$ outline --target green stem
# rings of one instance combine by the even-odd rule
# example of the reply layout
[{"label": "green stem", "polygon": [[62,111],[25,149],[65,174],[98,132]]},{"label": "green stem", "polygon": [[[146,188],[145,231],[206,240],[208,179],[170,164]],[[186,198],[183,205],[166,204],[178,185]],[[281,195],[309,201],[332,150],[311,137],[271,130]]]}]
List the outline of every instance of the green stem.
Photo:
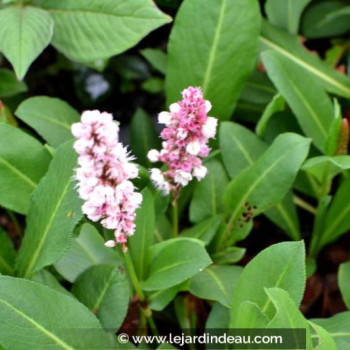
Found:
[{"label": "green stem", "polygon": [[7,213],[15,227],[16,230],[19,237],[22,237],[22,231],[17,219],[15,215],[12,211],[8,210],[6,210]]},{"label": "green stem", "polygon": [[147,301],[144,293],[142,289],[138,278],[131,258],[127,250],[124,250],[124,256],[128,271],[134,287],[139,297],[140,303],[140,307],[141,311],[146,318],[149,325],[154,335],[159,335],[156,324],[155,323],[152,316],[152,312],[148,305],[147,306]]},{"label": "green stem", "polygon": [[178,224],[178,204],[177,199],[174,199],[172,202],[172,210],[173,228],[173,233],[174,237],[177,237],[178,235],[178,229],[179,231]]},{"label": "green stem", "polygon": [[309,212],[314,215],[316,214],[316,208],[310,204],[299,197],[298,196],[294,196],[293,199],[294,203],[298,206]]}]

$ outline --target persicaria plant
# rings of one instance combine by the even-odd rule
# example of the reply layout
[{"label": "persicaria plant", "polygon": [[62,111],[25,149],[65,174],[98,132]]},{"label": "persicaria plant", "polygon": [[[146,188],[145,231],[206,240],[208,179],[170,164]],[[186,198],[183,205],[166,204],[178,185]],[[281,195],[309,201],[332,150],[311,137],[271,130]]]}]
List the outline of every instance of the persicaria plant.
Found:
[{"label": "persicaria plant", "polygon": [[237,343],[255,335],[278,341],[282,336],[283,344],[264,344],[261,348],[349,350],[350,298],[350,186],[349,123],[350,99],[349,56],[349,1],[303,0],[154,0],[0,0],[0,350],[88,349],[211,349],[210,335],[226,337],[222,348],[233,349],[226,336],[240,332]]}]

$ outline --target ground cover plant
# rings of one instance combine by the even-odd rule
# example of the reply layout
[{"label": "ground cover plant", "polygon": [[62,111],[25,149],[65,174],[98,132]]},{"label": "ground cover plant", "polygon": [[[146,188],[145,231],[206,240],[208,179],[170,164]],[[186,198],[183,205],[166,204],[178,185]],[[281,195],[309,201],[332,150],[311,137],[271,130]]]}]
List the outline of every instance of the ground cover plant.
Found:
[{"label": "ground cover plant", "polygon": [[136,344],[119,335],[198,334],[216,329],[305,329],[305,349],[350,349],[350,215],[349,101],[350,97],[350,1],[343,0],[63,0],[0,0],[0,349],[205,349],[205,344]]}]

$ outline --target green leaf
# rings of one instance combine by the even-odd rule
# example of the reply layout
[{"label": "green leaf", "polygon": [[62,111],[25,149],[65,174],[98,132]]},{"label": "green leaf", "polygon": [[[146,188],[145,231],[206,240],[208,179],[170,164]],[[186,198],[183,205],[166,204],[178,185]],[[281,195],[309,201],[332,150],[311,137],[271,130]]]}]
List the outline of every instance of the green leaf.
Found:
[{"label": "green leaf", "polygon": [[326,144],[328,137],[328,132],[333,119],[333,108],[329,98],[323,90],[314,80],[312,76],[308,74],[295,63],[278,52],[268,51],[262,52],[262,59],[269,76],[286,100],[296,116],[301,127],[307,136],[311,137],[314,143],[321,151],[325,151]]},{"label": "green leaf", "polygon": [[158,350],[176,350],[178,349],[173,346],[169,344],[165,343],[161,344],[157,349]]},{"label": "green leaf", "polygon": [[212,217],[211,217],[181,232],[181,237],[189,237],[198,239],[203,241],[207,244],[209,244],[213,238],[217,231],[222,221],[222,215],[217,215]]},{"label": "green leaf", "polygon": [[224,199],[226,210],[229,215],[228,232],[236,225],[242,216],[247,205],[251,207],[254,215],[261,213],[273,205],[281,202],[290,188],[301,165],[308,153],[310,141],[296,134],[290,133],[285,133],[277,137],[273,143],[268,149],[251,167],[244,170],[230,183],[225,194]]},{"label": "green leaf", "polygon": [[346,263],[341,264],[338,271],[338,282],[342,297],[342,298],[346,305],[349,310],[350,308],[350,262],[346,262]]},{"label": "green leaf", "polygon": [[43,96],[38,96],[26,100],[20,104],[15,113],[19,119],[20,119],[31,127],[51,145],[57,147],[66,141],[72,139],[71,124],[79,121],[80,117],[77,111],[65,102],[59,99]]},{"label": "green leaf", "polygon": [[286,30],[291,33],[296,34],[298,33],[300,19],[303,11],[308,4],[312,0],[287,0],[283,1],[277,0],[268,0],[265,4],[265,9],[269,22],[281,28]]},{"label": "green leaf", "polygon": [[[222,151],[222,156],[227,170],[231,178],[234,178],[238,173],[252,165],[267,148],[267,145],[248,129],[238,124],[227,122],[222,122],[220,129],[220,147]],[[299,239],[300,237],[299,222],[294,203],[293,204],[292,193],[288,192],[284,199],[273,208],[266,211],[265,215],[289,234],[289,236],[295,239]]]},{"label": "green leaf", "polygon": [[55,23],[55,30],[52,43],[58,50],[72,60],[85,63],[91,61],[108,58],[123,52],[137,44],[139,41],[151,31],[166,23],[171,22],[171,18],[159,11],[151,0],[129,0],[127,3],[122,0],[94,0],[87,2],[84,0],[45,0],[40,6],[47,10],[51,15]]},{"label": "green leaf", "polygon": [[221,251],[212,255],[211,256],[215,264],[220,265],[232,264],[236,263],[242,259],[244,257],[246,250],[245,248],[238,247],[232,246],[234,247],[228,247]]},{"label": "green leaf", "polygon": [[53,34],[53,22],[49,14],[41,9],[28,6],[11,6],[0,11],[0,23],[2,24],[0,28],[0,50],[12,64],[17,75],[18,79],[22,79],[25,75],[30,65],[40,54],[50,42]]},{"label": "green leaf", "polygon": [[78,300],[88,307],[100,320],[106,331],[116,332],[122,324],[126,315],[128,309],[130,297],[130,290],[124,269],[110,265],[98,265],[90,268],[80,275],[73,287],[72,292]]},{"label": "green leaf", "polygon": [[27,86],[24,82],[20,81],[18,81],[14,74],[9,70],[5,69],[0,69],[0,97],[3,98],[10,97],[18,94],[27,91]]},{"label": "green leaf", "polygon": [[326,216],[325,223],[323,229],[320,233],[320,236],[318,242],[317,247],[314,252],[317,253],[322,247],[331,242],[335,240],[342,234],[347,231],[350,227],[350,223],[348,217],[350,210],[350,204],[349,200],[350,192],[350,177],[347,177],[338,189],[335,195],[331,205]]},{"label": "green leaf", "polygon": [[145,49],[140,51],[141,55],[149,62],[154,69],[165,75],[166,74],[167,64],[167,55],[160,49],[154,49],[148,48],[150,49]]},{"label": "green leaf", "polygon": [[257,70],[254,70],[251,75],[245,83],[243,90],[240,96],[240,101],[249,102],[258,105],[266,105],[274,96],[277,92],[275,88],[265,73]]},{"label": "green leaf", "polygon": [[98,232],[95,227],[90,224],[83,224],[80,230],[79,236],[72,240],[69,250],[64,254],[62,258],[55,263],[56,270],[67,280],[71,282],[75,281],[79,275],[92,266],[102,264],[120,264],[121,258],[117,256],[116,252],[113,250],[104,246],[104,240]]},{"label": "green leaf", "polygon": [[350,311],[339,313],[329,318],[319,319],[313,319],[312,322],[320,326],[326,330],[331,336],[335,342],[338,350],[345,350],[349,349],[350,343]]},{"label": "green leaf", "polygon": [[149,305],[152,310],[159,311],[163,310],[175,297],[177,293],[183,290],[187,291],[188,289],[187,287],[188,281],[184,281],[184,282],[169,288],[157,291],[149,295],[147,298]]},{"label": "green leaf", "polygon": [[52,273],[45,269],[42,269],[34,274],[31,279],[33,281],[42,284],[51,288],[52,289],[56,290],[56,291],[67,295],[68,296],[72,297],[72,294],[59,283]]},{"label": "green leaf", "polygon": [[[177,101],[182,90],[190,85],[201,86],[206,99],[210,100],[213,106],[212,114],[222,120],[230,118],[245,81],[252,71],[255,64],[258,34],[260,27],[260,13],[257,0],[238,0],[234,1],[222,0],[215,2],[208,0],[193,0],[191,1],[184,1],[176,17],[175,23],[170,38],[168,50],[168,64],[166,81],[167,97],[168,103]],[[238,35],[232,35],[235,31]]]},{"label": "green leaf", "polygon": [[337,346],[335,342],[329,333],[323,328],[309,321],[309,323],[312,328],[312,329],[317,333],[311,337],[316,337],[317,339],[317,345],[313,347],[316,350],[338,350]]},{"label": "green leaf", "polygon": [[72,147],[72,143],[68,142],[63,145],[56,151],[55,156],[46,175],[39,184],[30,200],[29,211],[27,217],[27,224],[24,239],[18,256],[17,267],[20,276],[28,277],[33,273],[48,265],[52,264],[62,256],[69,246],[73,229],[82,216],[81,208],[82,202],[78,197],[72,182],[73,170],[76,166],[77,156]]},{"label": "green leaf", "polygon": [[[348,98],[350,98],[350,78],[336,71],[320,60],[318,56],[309,52],[305,49],[297,36],[288,33],[275,27],[264,21],[262,27],[262,33],[259,40],[260,42],[260,51],[272,50],[285,57],[285,59],[299,66],[305,74],[310,75],[314,78],[318,85],[323,87],[328,92]],[[307,80],[307,87],[309,82],[308,80]]]},{"label": "green leaf", "polygon": [[160,149],[160,141],[155,130],[151,117],[142,109],[138,109],[134,115],[131,122],[131,135],[130,133],[131,141],[131,146],[133,154],[136,156],[138,163],[139,163],[147,167],[151,167],[151,164],[147,157],[147,154],[150,149]]},{"label": "green leaf", "polygon": [[190,280],[189,291],[194,295],[200,298],[217,301],[229,308],[231,304],[234,291],[243,268],[236,266],[213,266],[207,268],[193,276]]},{"label": "green leaf", "polygon": [[207,218],[222,213],[224,209],[222,202],[222,198],[228,183],[228,178],[222,163],[216,159],[211,159],[204,164],[208,170],[207,176],[201,181],[197,183],[194,192],[190,205],[190,209],[189,213],[191,222],[196,223],[201,222]]},{"label": "green leaf", "polygon": [[323,1],[318,3],[314,3],[305,13],[302,24],[302,33],[308,38],[319,38],[336,36],[347,32],[350,28],[350,19],[349,6],[346,6],[343,1],[336,1]]},{"label": "green leaf", "polygon": [[23,132],[17,128],[11,126],[4,123],[0,123],[0,204],[5,207],[25,215],[28,209],[29,199],[38,182],[47,170],[50,160],[50,156],[46,149],[34,138]]},{"label": "green leaf", "polygon": [[5,231],[0,227],[0,274],[7,274],[12,275],[14,272],[14,264],[16,255],[15,250],[13,244],[11,240]]},{"label": "green leaf", "polygon": [[270,102],[266,107],[256,127],[256,132],[259,137],[264,137],[267,125],[270,119],[276,112],[283,111],[285,108],[285,101],[283,97],[279,94],[276,94]]},{"label": "green leaf", "polygon": [[304,291],[306,279],[305,272],[305,248],[303,242],[286,242],[273,245],[261,252],[252,260],[245,267],[236,287],[232,302],[230,327],[235,327],[236,323],[237,313],[242,302],[249,301],[255,303],[270,318],[273,314],[271,302],[267,296],[264,289],[276,287],[284,289],[288,291],[296,305],[300,304]]},{"label": "green leaf", "polygon": [[334,99],[334,118],[331,125],[329,130],[329,134],[326,145],[326,155],[333,156],[337,151],[340,134],[341,129],[343,120],[342,115],[341,107],[337,99]]},{"label": "green leaf", "polygon": [[[269,298],[270,302],[272,302],[276,310],[276,312],[274,316],[268,325],[268,328],[283,328],[293,330],[291,329],[305,328],[306,332],[306,349],[310,350],[312,349],[311,334],[310,328],[308,322],[298,308],[298,306],[288,293],[288,292],[282,289],[278,288],[270,288],[265,290]],[[292,339],[295,341],[293,348],[304,348],[305,343],[305,339],[303,337],[299,337],[298,338],[296,334]]]},{"label": "green leaf", "polygon": [[342,172],[342,171],[350,169],[350,156],[344,155],[336,156],[332,157],[328,156],[321,156],[309,158],[304,164],[301,169],[311,175],[321,184],[326,179],[330,180],[335,176]]},{"label": "green leaf", "polygon": [[136,230],[133,236],[129,238],[128,243],[128,247],[130,248],[130,252],[134,265],[137,274],[140,280],[144,280],[147,270],[148,255],[148,251],[153,242],[153,238],[155,227],[155,214],[154,199],[152,194],[149,189],[145,188],[142,192],[143,200],[140,208],[136,212]]},{"label": "green leaf", "polygon": [[211,260],[204,247],[199,243],[193,240],[179,238],[167,243],[158,253],[151,262],[148,277],[146,281],[142,283],[143,289],[148,291],[165,289],[174,286],[191,277],[199,271],[211,264]]},{"label": "green leaf", "polygon": [[220,147],[224,164],[231,179],[233,179],[244,169],[252,165],[257,158],[267,149],[267,145],[261,140],[250,130],[238,124],[230,122],[222,122],[219,131],[219,137]]},{"label": "green leaf", "polygon": [[43,285],[23,279],[8,277],[0,277],[0,317],[3,321],[0,330],[0,341],[6,349],[27,350],[34,345],[36,350],[57,349],[71,350],[78,349],[90,349],[94,348],[105,349],[114,348],[110,338],[106,335],[97,319],[81,304],[73,298],[57,292]]},{"label": "green leaf", "polygon": [[254,303],[249,301],[245,301],[240,304],[239,311],[237,315],[236,323],[237,327],[242,328],[266,328],[268,322],[267,318],[258,306]]}]

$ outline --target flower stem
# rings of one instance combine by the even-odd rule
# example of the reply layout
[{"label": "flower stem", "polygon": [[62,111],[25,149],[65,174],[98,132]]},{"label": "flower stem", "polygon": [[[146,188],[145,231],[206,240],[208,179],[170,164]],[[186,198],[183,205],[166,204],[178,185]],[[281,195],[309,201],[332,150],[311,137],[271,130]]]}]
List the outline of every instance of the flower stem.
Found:
[{"label": "flower stem", "polygon": [[316,214],[316,208],[310,204],[299,197],[298,196],[294,196],[293,199],[294,203],[298,206],[302,208],[310,213],[314,215]]},{"label": "flower stem", "polygon": [[172,202],[172,210],[173,228],[173,233],[174,237],[177,237],[178,235],[178,204],[176,199],[175,198]]},{"label": "flower stem", "polygon": [[154,335],[158,335],[159,333],[156,325],[154,321],[152,316],[152,312],[147,303],[147,301],[144,293],[142,289],[138,278],[131,258],[127,250],[124,251],[124,256],[127,268],[134,287],[139,297],[140,303],[140,307],[141,311],[146,318],[149,325]]}]

